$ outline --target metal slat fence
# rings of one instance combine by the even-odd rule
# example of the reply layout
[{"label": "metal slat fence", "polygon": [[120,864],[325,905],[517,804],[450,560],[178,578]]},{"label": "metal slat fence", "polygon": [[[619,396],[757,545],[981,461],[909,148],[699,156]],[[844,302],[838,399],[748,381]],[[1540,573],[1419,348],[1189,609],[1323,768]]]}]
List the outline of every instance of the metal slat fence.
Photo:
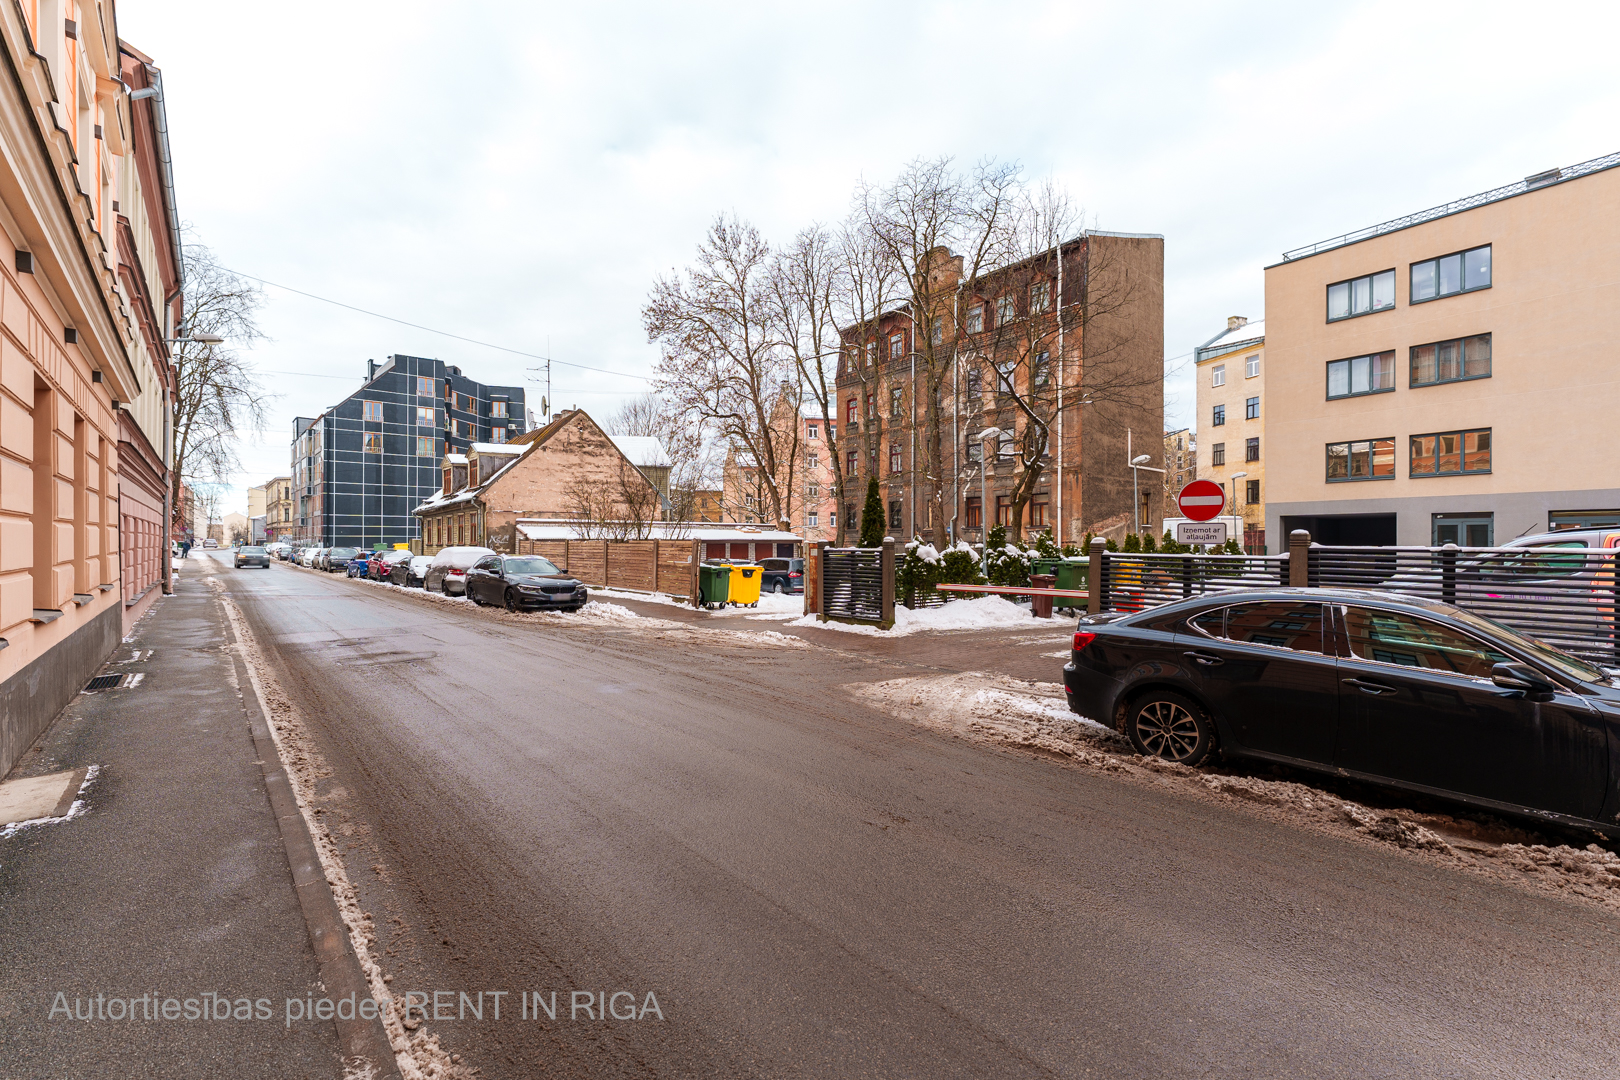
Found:
[{"label": "metal slat fence", "polygon": [[1359,547],[1310,545],[1303,580],[1290,576],[1290,556],[1150,555],[1111,553],[1093,549],[1093,566],[1100,565],[1095,610],[1133,612],[1197,596],[1248,589],[1287,586],[1292,581],[1314,587],[1396,592],[1456,605],[1589,660],[1610,665],[1620,664],[1620,645],[1615,614],[1620,605],[1620,580],[1615,572],[1618,550],[1577,547],[1462,548],[1458,547]]},{"label": "metal slat fence", "polygon": [[828,617],[879,623],[884,619],[884,580],[883,553],[881,548],[827,548],[823,554],[822,575],[822,614]]}]

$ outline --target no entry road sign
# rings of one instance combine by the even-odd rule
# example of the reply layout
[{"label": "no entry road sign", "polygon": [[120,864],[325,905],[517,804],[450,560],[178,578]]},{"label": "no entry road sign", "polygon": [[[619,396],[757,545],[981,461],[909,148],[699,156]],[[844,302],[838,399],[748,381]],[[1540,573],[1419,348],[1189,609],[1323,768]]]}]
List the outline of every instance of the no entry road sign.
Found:
[{"label": "no entry road sign", "polygon": [[1181,513],[1186,517],[1196,521],[1208,521],[1220,515],[1225,505],[1225,494],[1223,488],[1209,480],[1194,480],[1186,485],[1181,491],[1178,497],[1178,503]]}]

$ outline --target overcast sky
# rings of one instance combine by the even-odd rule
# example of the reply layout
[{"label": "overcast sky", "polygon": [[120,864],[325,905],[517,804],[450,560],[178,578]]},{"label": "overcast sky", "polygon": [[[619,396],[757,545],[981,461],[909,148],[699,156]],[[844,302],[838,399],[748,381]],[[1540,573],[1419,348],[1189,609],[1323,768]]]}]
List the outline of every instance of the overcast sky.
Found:
[{"label": "overcast sky", "polygon": [[[1286,250],[1620,148],[1614,53],[1620,6],[1397,2],[1353,4],[755,4],[327,3],[223,4],[215,0],[120,0],[119,33],[164,69],[180,215],[226,267],[324,297],[520,351],[645,377],[657,357],[640,328],[639,309],[655,275],[685,263],[716,211],[734,211],[775,240],[846,213],[856,180],[885,181],[914,156],[1016,159],[1032,178],[1055,177],[1100,229],[1164,235],[1168,427],[1192,423],[1189,353],[1234,315],[1263,316],[1263,267]],[[243,445],[244,470],[223,509],[246,509],[241,488],[286,473],[293,416],[317,414],[360,386],[368,359],[400,353],[439,357],[485,383],[524,383],[537,361],[423,332],[267,286],[259,321],[268,338],[250,351],[268,392],[266,434]],[[605,416],[646,381],[555,366],[552,402]]]}]

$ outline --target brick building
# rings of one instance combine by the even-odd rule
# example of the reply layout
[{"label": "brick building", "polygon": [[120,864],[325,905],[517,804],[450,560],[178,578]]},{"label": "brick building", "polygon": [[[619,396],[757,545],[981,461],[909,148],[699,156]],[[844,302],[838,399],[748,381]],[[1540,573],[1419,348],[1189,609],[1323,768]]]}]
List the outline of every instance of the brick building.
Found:
[{"label": "brick building", "polygon": [[[867,323],[846,328],[837,379],[839,448],[846,480],[844,514],[856,524],[869,477],[878,477],[889,533],[899,538],[982,540],[986,518],[1029,535],[1050,528],[1061,542],[1078,542],[1086,531],[1123,534],[1139,516],[1144,529],[1157,529],[1163,507],[1155,484],[1142,491],[1134,508],[1127,445],[1132,431],[1138,448],[1161,466],[1163,422],[1163,240],[1157,236],[1089,231],[1039,255],[964,281],[963,259],[942,248],[931,254],[933,326],[927,340],[920,340],[912,307],[904,304]],[[984,432],[998,431],[987,454]]]}]

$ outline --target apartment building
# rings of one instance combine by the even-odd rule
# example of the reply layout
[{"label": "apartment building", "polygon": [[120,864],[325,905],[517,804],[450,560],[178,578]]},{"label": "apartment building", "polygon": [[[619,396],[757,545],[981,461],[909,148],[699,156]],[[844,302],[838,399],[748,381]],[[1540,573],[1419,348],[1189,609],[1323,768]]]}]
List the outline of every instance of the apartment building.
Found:
[{"label": "apartment building", "polygon": [[115,3],[61,3],[0,7],[0,41],[11,76],[0,88],[0,407],[0,775],[7,771],[112,652],[130,621],[154,599],[166,577],[171,410],[167,345],[180,317],[180,252],[162,122],[161,75],[149,59],[118,41]]},{"label": "apartment building", "polygon": [[295,418],[291,468],[297,523],[295,537],[328,546],[360,546],[409,542],[416,536],[417,520],[411,511],[441,487],[441,459],[447,454],[467,454],[476,443],[501,444],[523,433],[526,411],[523,387],[484,385],[439,360],[394,354],[381,363],[368,360],[366,385],[316,418]]},{"label": "apartment building", "polygon": [[1194,351],[1198,424],[1206,426],[1207,434],[1197,458],[1197,475],[1221,485],[1227,496],[1226,513],[1231,535],[1251,554],[1266,553],[1264,500],[1265,320],[1251,322],[1244,316],[1231,316],[1226,328]]},{"label": "apartment building", "polygon": [[[771,422],[779,464],[775,477],[783,518],[809,542],[836,540],[838,505],[832,454],[837,425],[824,422],[819,406],[805,404],[796,411],[788,401],[775,408]],[[771,524],[771,500],[764,473],[746,451],[730,448],[722,469],[722,486],[718,506],[724,514],[717,521]],[[700,502],[699,516],[705,511]]]},{"label": "apartment building", "polygon": [[292,479],[289,475],[275,478],[263,485],[265,494],[266,541],[288,541],[296,535],[296,506],[292,496]]},{"label": "apartment building", "polygon": [[1620,333],[1620,284],[1613,267],[1620,231],[1620,152],[1552,171],[1287,253],[1265,271],[1270,373],[1268,530],[1277,537],[1302,527],[1322,542],[1362,544],[1500,543],[1522,534],[1620,519],[1620,483],[1614,470],[1571,450],[1604,446],[1620,397],[1612,344]]},{"label": "apartment building", "polygon": [[1185,485],[1198,477],[1197,464],[1197,440],[1195,431],[1188,427],[1165,432],[1164,443],[1163,506],[1161,511],[1163,518],[1176,518],[1181,516],[1178,500],[1179,492]]},{"label": "apartment building", "polygon": [[837,381],[847,521],[856,523],[870,477],[878,477],[890,535],[940,542],[983,539],[988,521],[1028,536],[1050,528],[1059,542],[1078,542],[1087,531],[1118,536],[1135,527],[1157,531],[1163,516],[1158,482],[1133,486],[1130,446],[1161,466],[1163,423],[1163,237],[1090,231],[1038,255],[964,280],[964,259],[942,248],[932,251],[926,276],[936,289],[927,316],[903,305],[844,331]]}]

